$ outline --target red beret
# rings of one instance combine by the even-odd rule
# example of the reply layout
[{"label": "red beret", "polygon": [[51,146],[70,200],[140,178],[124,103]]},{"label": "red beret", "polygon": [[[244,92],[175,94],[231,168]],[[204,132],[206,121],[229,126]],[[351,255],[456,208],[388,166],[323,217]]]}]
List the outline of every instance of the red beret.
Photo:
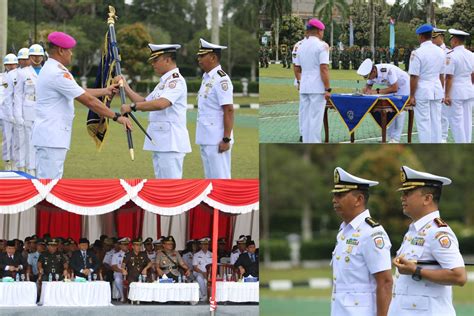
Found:
[{"label": "red beret", "polygon": [[65,33],[61,32],[53,32],[48,35],[48,41],[53,44],[57,46],[65,49],[69,49],[75,47],[76,45],[76,40],[71,36]]}]

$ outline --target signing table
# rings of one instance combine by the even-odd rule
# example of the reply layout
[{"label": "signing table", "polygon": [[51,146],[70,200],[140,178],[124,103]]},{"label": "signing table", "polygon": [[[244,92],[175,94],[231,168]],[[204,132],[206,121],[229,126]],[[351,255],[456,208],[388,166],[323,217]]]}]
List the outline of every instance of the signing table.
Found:
[{"label": "signing table", "polygon": [[196,303],[199,301],[199,287],[198,283],[146,283],[132,282],[130,285],[128,298],[132,301],[157,302],[181,301],[185,302]]},{"label": "signing table", "polygon": [[259,302],[259,282],[216,282],[216,301],[221,302],[227,301],[232,302]]},{"label": "signing table", "polygon": [[382,142],[386,142],[386,134],[387,128],[402,111],[408,111],[408,143],[411,143],[413,124],[413,107],[408,106],[409,97],[396,95],[372,95],[350,94],[332,94],[327,104],[324,115],[325,143],[329,142],[328,109],[335,109],[338,113],[349,131],[351,139],[351,143],[355,141],[355,131],[366,117],[370,113],[382,131]]},{"label": "signing table", "polygon": [[35,282],[0,282],[0,306],[36,306],[37,292],[37,288]]},{"label": "signing table", "polygon": [[42,282],[42,291],[39,305],[48,306],[111,306],[111,292],[110,283],[103,281],[95,281],[93,282]]}]

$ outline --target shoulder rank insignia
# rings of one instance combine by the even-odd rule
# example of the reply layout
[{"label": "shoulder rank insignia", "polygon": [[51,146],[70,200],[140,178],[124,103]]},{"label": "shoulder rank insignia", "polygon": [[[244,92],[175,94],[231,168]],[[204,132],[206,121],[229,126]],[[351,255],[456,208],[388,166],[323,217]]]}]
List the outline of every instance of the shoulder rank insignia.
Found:
[{"label": "shoulder rank insignia", "polygon": [[453,50],[451,50],[446,53],[447,54],[449,54],[453,52]]},{"label": "shoulder rank insignia", "polygon": [[374,228],[375,227],[380,226],[380,224],[370,217],[366,217],[368,218],[365,218],[365,222],[370,225],[370,226]]},{"label": "shoulder rank insignia", "polygon": [[381,68],[381,72],[387,72],[387,68]]},{"label": "shoulder rank insignia", "polygon": [[226,76],[226,73],[222,70],[218,70],[217,73],[222,77]]},{"label": "shoulder rank insignia", "polygon": [[445,222],[440,218],[435,218],[434,220],[437,226],[440,227],[448,227],[447,223]]},{"label": "shoulder rank insignia", "polygon": [[175,78],[179,78],[179,74],[177,73],[173,73],[172,77]]}]

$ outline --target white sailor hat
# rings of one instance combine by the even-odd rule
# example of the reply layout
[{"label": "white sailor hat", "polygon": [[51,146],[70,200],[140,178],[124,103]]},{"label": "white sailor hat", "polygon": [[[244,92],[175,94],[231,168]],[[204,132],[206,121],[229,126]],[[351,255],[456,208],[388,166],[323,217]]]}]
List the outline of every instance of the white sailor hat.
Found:
[{"label": "white sailor hat", "polygon": [[448,31],[452,38],[453,36],[462,37],[469,36],[470,34],[466,32],[460,30],[454,29],[449,29]]},{"label": "white sailor hat", "polygon": [[129,244],[130,242],[130,238],[126,237],[120,239],[117,241],[121,244]]},{"label": "white sailor hat", "polygon": [[29,59],[29,49],[27,48],[21,48],[18,52],[18,59]]},{"label": "white sailor hat", "polygon": [[38,44],[34,44],[30,46],[29,51],[29,56],[44,56],[44,50],[42,46]]},{"label": "white sailor hat", "polygon": [[364,76],[364,77],[369,75],[372,70],[374,64],[370,58],[366,58],[359,67],[357,71],[357,74]]},{"label": "white sailor hat", "polygon": [[208,53],[215,52],[219,52],[222,50],[227,48],[227,46],[223,46],[215,44],[208,42],[201,38],[200,39],[200,46],[197,55],[204,55]]},{"label": "white sailor hat", "polygon": [[401,176],[402,187],[396,191],[400,191],[409,190],[421,187],[433,187],[442,188],[443,185],[449,185],[452,181],[448,178],[439,176],[424,172],[414,170],[406,166],[402,166],[401,171],[400,178]]},{"label": "white sailor hat", "polygon": [[206,237],[204,238],[199,239],[199,242],[202,244],[208,244],[211,240],[210,238]]},{"label": "white sailor hat", "polygon": [[443,34],[447,31],[445,29],[433,28],[432,34],[432,38],[434,38],[440,35],[445,35]]},{"label": "white sailor hat", "polygon": [[149,61],[154,59],[165,53],[175,52],[182,47],[178,44],[162,44],[158,45],[149,43],[148,46],[149,47],[151,51],[149,59],[148,58]]},{"label": "white sailor hat", "polygon": [[337,166],[334,171],[334,189],[330,192],[335,193],[347,192],[353,190],[368,190],[369,187],[374,186],[379,184],[379,182],[369,180],[354,176],[347,172],[343,169]]},{"label": "white sailor hat", "polygon": [[3,60],[4,65],[13,64],[18,64],[18,59],[15,55],[10,53],[5,56]]},{"label": "white sailor hat", "polygon": [[154,245],[158,244],[162,244],[162,238],[160,238],[155,240],[151,243]]}]

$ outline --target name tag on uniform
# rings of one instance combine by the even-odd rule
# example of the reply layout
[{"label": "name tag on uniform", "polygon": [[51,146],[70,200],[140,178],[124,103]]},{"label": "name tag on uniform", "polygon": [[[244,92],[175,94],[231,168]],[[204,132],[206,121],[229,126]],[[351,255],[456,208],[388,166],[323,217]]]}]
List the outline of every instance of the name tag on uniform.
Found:
[{"label": "name tag on uniform", "polygon": [[416,237],[412,239],[410,243],[413,245],[422,246],[424,245],[425,239],[420,237]]},{"label": "name tag on uniform", "polygon": [[346,244],[353,245],[357,245],[359,244],[359,240],[354,238],[350,238],[346,240]]}]

